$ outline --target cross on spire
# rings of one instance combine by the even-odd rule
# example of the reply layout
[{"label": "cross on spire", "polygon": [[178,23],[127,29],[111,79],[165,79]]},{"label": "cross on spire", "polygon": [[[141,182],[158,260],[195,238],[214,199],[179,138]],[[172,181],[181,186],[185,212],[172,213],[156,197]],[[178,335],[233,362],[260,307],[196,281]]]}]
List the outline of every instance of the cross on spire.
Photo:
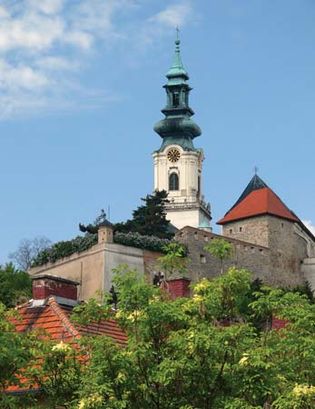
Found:
[{"label": "cross on spire", "polygon": [[180,39],[179,35],[180,31],[179,26],[176,26],[176,43],[180,44],[178,43],[180,43]]}]

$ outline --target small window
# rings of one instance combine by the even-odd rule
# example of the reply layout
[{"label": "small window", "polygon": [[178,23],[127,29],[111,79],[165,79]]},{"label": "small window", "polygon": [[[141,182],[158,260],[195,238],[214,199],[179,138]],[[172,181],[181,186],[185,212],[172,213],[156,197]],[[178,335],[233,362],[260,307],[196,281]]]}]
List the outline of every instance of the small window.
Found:
[{"label": "small window", "polygon": [[208,242],[209,241],[209,237],[208,236],[204,236],[204,241]]},{"label": "small window", "polygon": [[179,105],[179,94],[178,92],[174,92],[173,95],[173,105],[174,107],[178,107]]},{"label": "small window", "polygon": [[205,264],[206,264],[206,257],[205,256],[201,254],[200,257],[200,263]]},{"label": "small window", "polygon": [[229,233],[232,234],[233,233],[233,229],[229,229]]},{"label": "small window", "polygon": [[195,232],[194,235],[195,240],[198,240],[198,232]]},{"label": "small window", "polygon": [[175,191],[179,190],[179,178],[177,174],[175,173],[171,173],[169,177],[169,190],[171,191]]},{"label": "small window", "polygon": [[241,227],[239,227],[239,232],[242,232],[243,228]]},{"label": "small window", "polygon": [[284,228],[284,223],[281,223],[281,227]]}]

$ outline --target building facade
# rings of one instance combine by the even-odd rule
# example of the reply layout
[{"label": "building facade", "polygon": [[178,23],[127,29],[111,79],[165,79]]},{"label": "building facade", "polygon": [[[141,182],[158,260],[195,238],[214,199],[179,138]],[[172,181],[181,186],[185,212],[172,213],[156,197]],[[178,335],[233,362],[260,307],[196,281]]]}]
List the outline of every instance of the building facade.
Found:
[{"label": "building facade", "polygon": [[167,217],[175,227],[179,229],[187,225],[210,230],[211,213],[210,204],[205,201],[202,190],[202,166],[204,159],[203,150],[195,148],[193,140],[201,134],[201,129],[192,119],[194,112],[189,105],[189,96],[192,89],[188,83],[189,77],[182,63],[180,52],[180,41],[177,37],[173,63],[166,75],[168,81],[164,86],[167,98],[166,105],[162,112],[166,117],[155,125],[154,129],[162,139],[161,147],[153,153],[154,169],[154,190],[164,190],[168,192]]}]

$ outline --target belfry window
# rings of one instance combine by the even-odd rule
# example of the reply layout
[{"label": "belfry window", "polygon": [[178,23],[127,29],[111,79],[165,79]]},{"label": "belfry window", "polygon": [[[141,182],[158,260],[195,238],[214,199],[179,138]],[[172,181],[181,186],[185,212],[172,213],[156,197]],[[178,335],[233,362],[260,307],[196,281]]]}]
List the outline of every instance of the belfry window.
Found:
[{"label": "belfry window", "polygon": [[175,173],[171,173],[169,177],[169,189],[170,191],[174,191],[179,190],[179,178],[177,174]]},{"label": "belfry window", "polygon": [[173,98],[173,106],[175,107],[179,106],[180,99],[179,96],[179,92],[174,92],[172,96]]}]

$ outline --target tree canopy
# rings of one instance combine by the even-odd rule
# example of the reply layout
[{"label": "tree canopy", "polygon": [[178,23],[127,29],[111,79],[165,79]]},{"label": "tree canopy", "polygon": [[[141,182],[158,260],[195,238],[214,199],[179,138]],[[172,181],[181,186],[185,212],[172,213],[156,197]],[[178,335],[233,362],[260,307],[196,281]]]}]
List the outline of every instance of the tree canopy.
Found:
[{"label": "tree canopy", "polygon": [[161,191],[156,191],[152,194],[140,199],[145,203],[138,207],[133,213],[133,218],[123,223],[119,223],[115,225],[115,230],[123,232],[136,232],[144,235],[155,236],[161,238],[171,238],[173,235],[170,230],[170,223],[166,218],[166,212],[165,205],[168,201],[167,197],[168,193],[165,190]]},{"label": "tree canopy", "polygon": [[[34,372],[36,383],[41,386],[42,393],[51,408],[61,404],[70,409],[267,409],[312,409],[315,405],[315,306],[303,295],[253,283],[249,271],[232,268],[218,278],[211,280],[203,279],[193,286],[191,298],[179,298],[172,301],[166,292],[147,283],[144,277],[135,271],[130,271],[126,266],[116,272],[114,283],[118,296],[117,310],[110,310],[106,301],[103,306],[94,300],[79,306],[72,319],[81,323],[114,317],[129,337],[125,347],[121,347],[105,336],[81,338],[80,352],[69,345],[48,343],[37,352],[42,363]],[[272,328],[270,317],[284,320],[284,328],[276,330]]]},{"label": "tree canopy", "polygon": [[16,269],[12,263],[10,263],[0,267],[0,303],[2,303],[8,307],[14,307],[18,303],[22,301],[31,297],[31,280],[30,276],[26,272]]}]

